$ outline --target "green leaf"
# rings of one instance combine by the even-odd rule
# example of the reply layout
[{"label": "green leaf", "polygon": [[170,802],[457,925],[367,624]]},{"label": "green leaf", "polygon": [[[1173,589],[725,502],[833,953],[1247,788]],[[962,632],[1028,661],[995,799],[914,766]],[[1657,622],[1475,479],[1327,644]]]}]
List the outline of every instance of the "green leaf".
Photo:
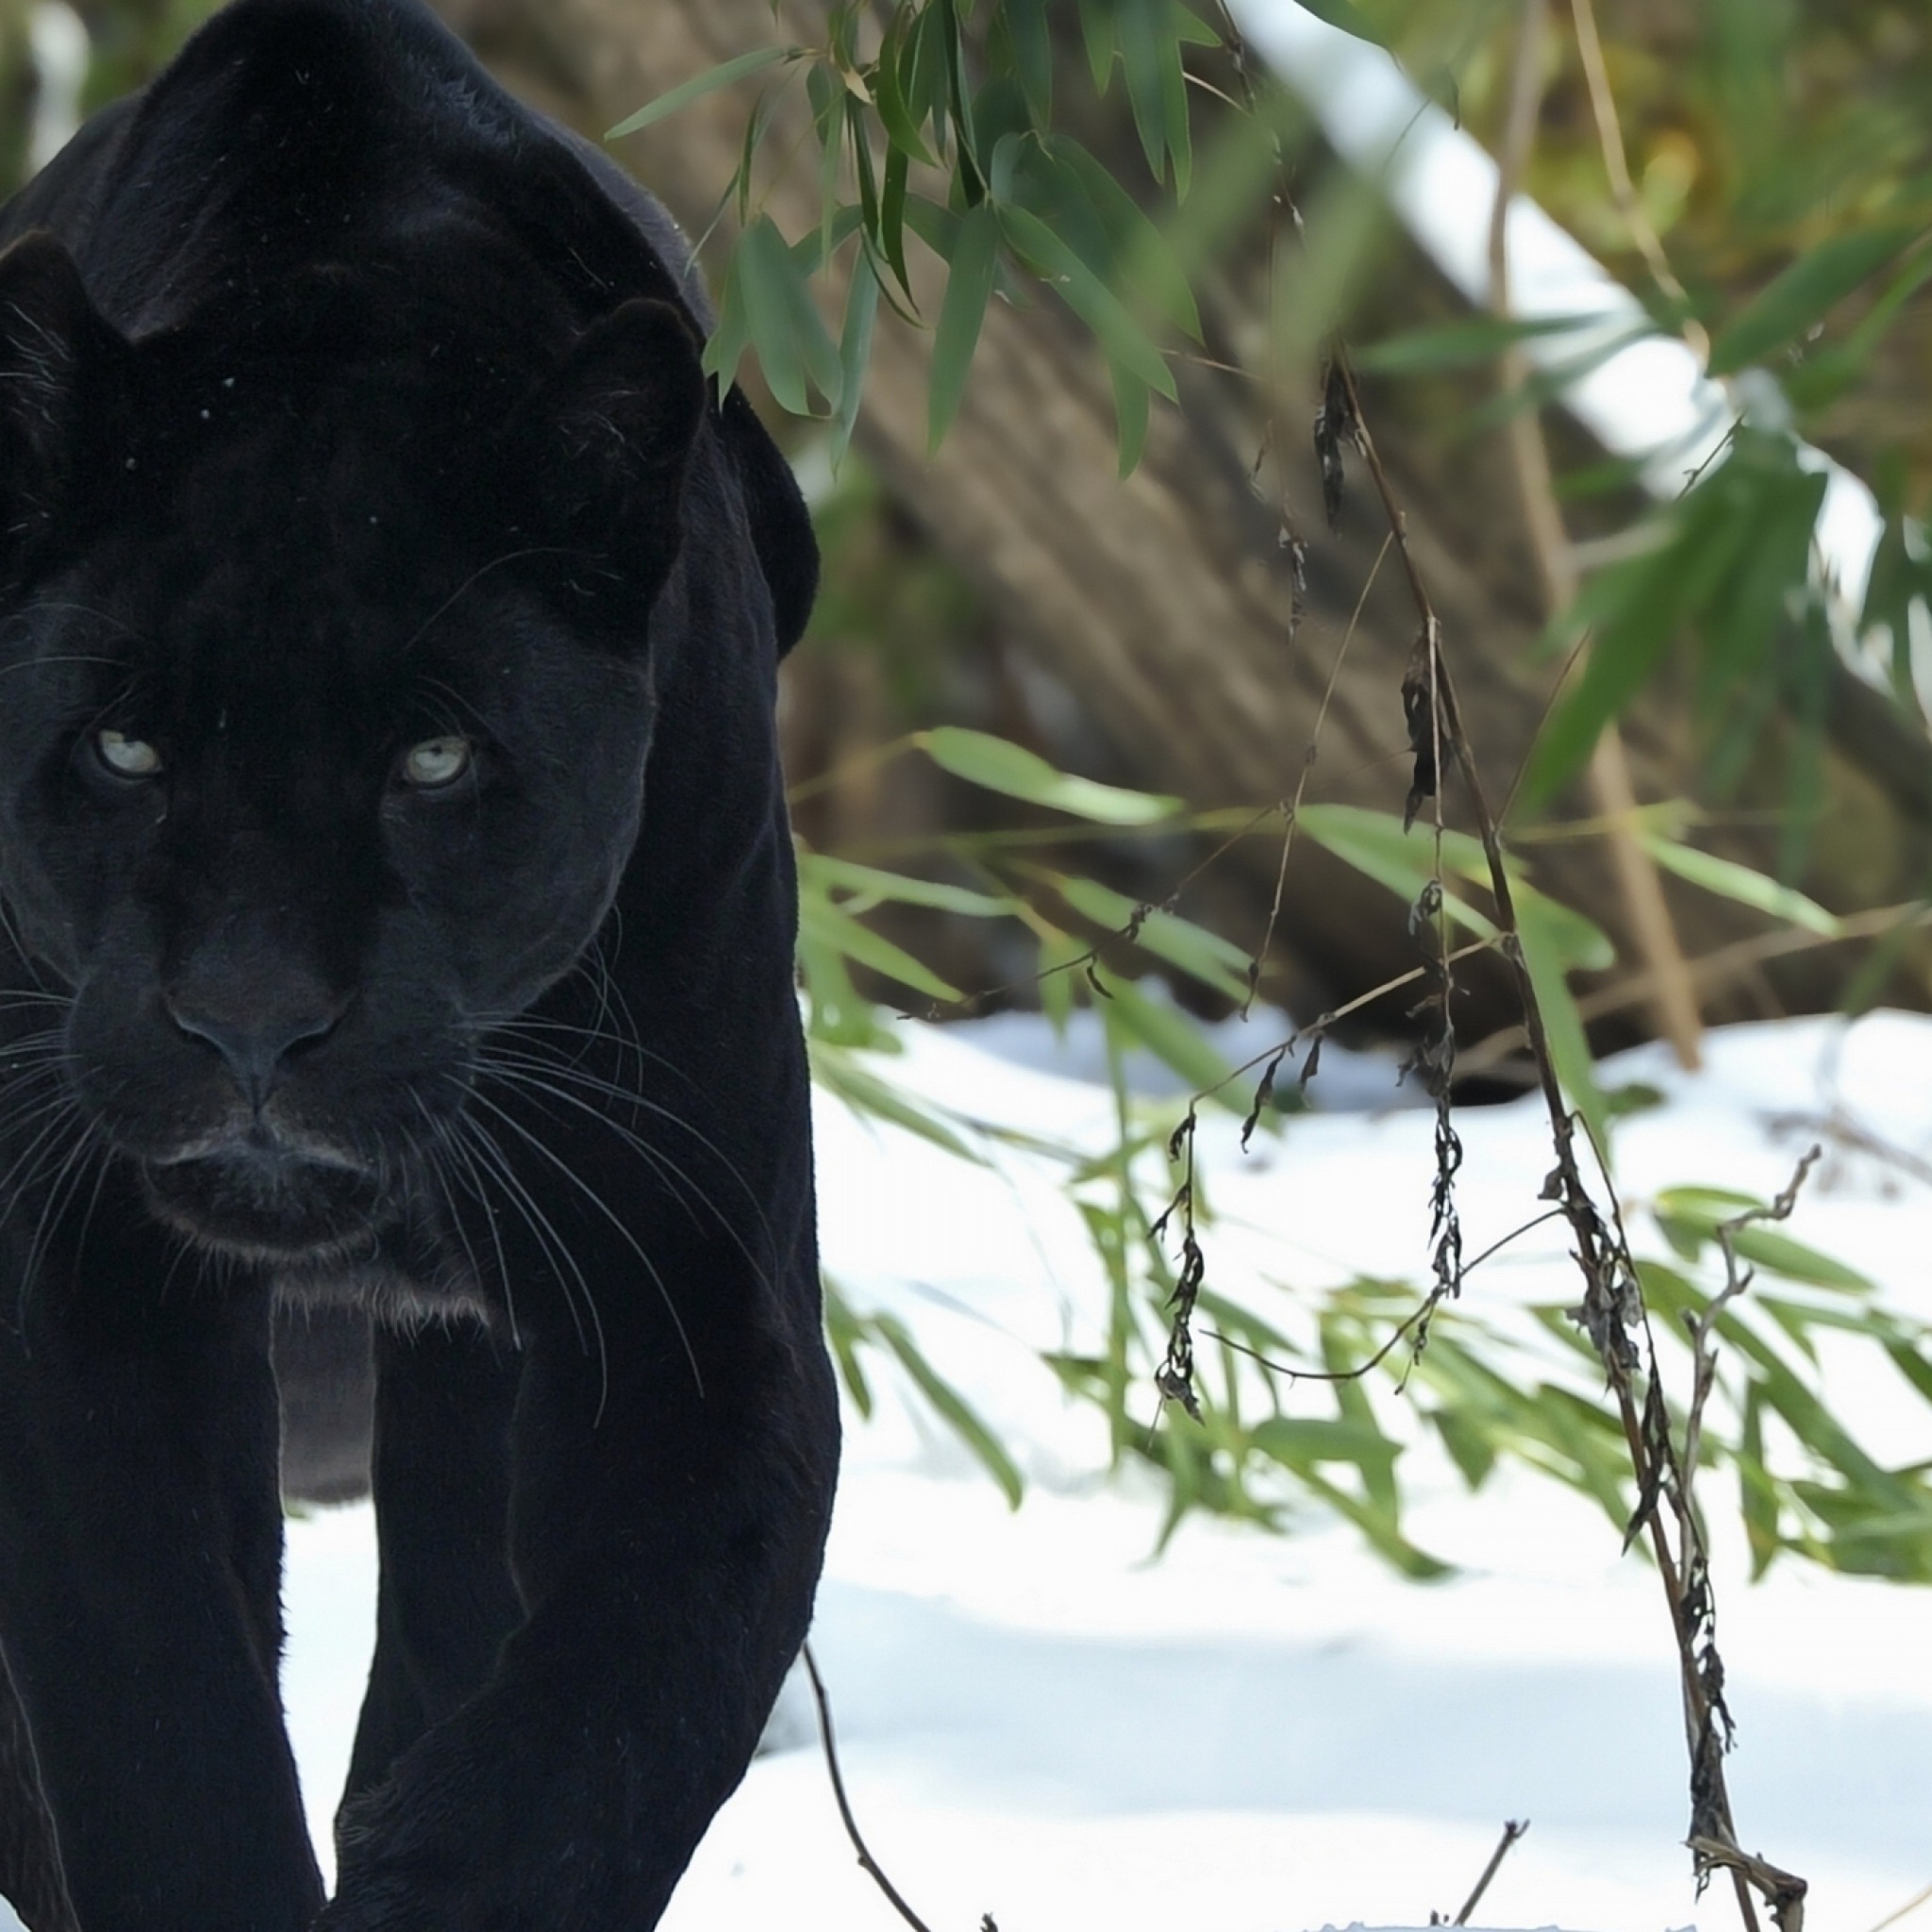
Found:
[{"label": "green leaf", "polygon": [[869,1318],[872,1330],[888,1345],[935,1411],[947,1423],[992,1477],[1012,1508],[1018,1509],[1024,1495],[1024,1478],[1008,1453],[968,1401],[932,1367],[902,1323],[889,1313],[879,1312]]},{"label": "green leaf", "polygon": [[1555,706],[1533,749],[1519,792],[1529,808],[1544,805],[1585,764],[1606,723],[1623,709],[1670,649],[1684,623],[1724,581],[1735,558],[1752,536],[1749,523],[1728,514],[1732,498],[1717,486],[1729,463],[1685,497],[1674,516],[1674,532],[1663,547],[1606,570],[1591,582],[1562,624],[1572,637],[1593,621],[1598,627],[1582,674]]},{"label": "green leaf", "polygon": [[859,895],[861,910],[882,901],[912,904],[973,917],[997,917],[1013,912],[1016,902],[1010,898],[991,896],[949,884],[923,879],[818,853],[800,852],[798,860],[801,887],[845,891]]},{"label": "green leaf", "polygon": [[1571,937],[1555,915],[1574,918],[1541,894],[1525,892],[1516,895],[1519,941],[1557,1077],[1571,1103],[1584,1118],[1601,1158],[1608,1160],[1610,1116],[1596,1077],[1585,1030],[1564,974],[1572,957],[1566,943]]},{"label": "green leaf", "polygon": [[923,10],[902,6],[891,10],[878,58],[866,76],[883,127],[893,152],[929,167],[940,163],[924,141],[920,128],[927,110],[925,102],[915,100],[925,16]]},{"label": "green leaf", "polygon": [[1574,330],[1596,323],[1596,317],[1581,315],[1529,319],[1477,317],[1419,327],[1352,352],[1357,368],[1379,374],[1412,375],[1486,364],[1516,343]]},{"label": "green leaf", "polygon": [[1454,1408],[1439,1407],[1429,1412],[1428,1420],[1434,1425],[1445,1448],[1471,1491],[1479,1491],[1497,1463],[1497,1449],[1479,1421]]},{"label": "green leaf", "polygon": [[[1315,841],[1342,860],[1412,903],[1434,875],[1435,840],[1432,829],[1419,824],[1405,832],[1396,815],[1337,804],[1302,805],[1295,823]],[[1492,939],[1497,931],[1491,920],[1447,891],[1443,902],[1450,917],[1481,938]],[[1443,864],[1458,871],[1457,856],[1467,864],[1481,862],[1481,847],[1464,835],[1444,834]],[[1457,853],[1457,840],[1465,849]]]},{"label": "green leaf", "polygon": [[936,452],[957,414],[994,281],[1000,236],[999,218],[992,204],[984,202],[965,211],[954,239],[945,291],[935,332],[929,386],[928,455]]},{"label": "green leaf", "polygon": [[1098,225],[1107,252],[1099,258],[1088,258],[1097,273],[1108,266],[1119,288],[1137,301],[1150,304],[1162,319],[1198,342],[1203,338],[1199,312],[1184,269],[1168,238],[1099,159],[1068,135],[1056,135],[1034,148],[1041,167],[1026,177],[1026,186],[1036,193],[1054,188],[1049,208],[1034,208],[1072,242],[1065,220],[1071,205],[1086,204]]},{"label": "green leaf", "polygon": [[1781,921],[1831,938],[1841,930],[1841,921],[1808,897],[1757,871],[1657,834],[1643,834],[1641,841],[1657,864],[1706,891],[1758,909]]},{"label": "green leaf", "polygon": [[1036,125],[1043,129],[1051,125],[1053,99],[1053,49],[1046,0],[1006,0],[1000,11],[1011,51],[1015,70]]},{"label": "green leaf", "polygon": [[1889,508],[1874,557],[1858,626],[1863,634],[1881,626],[1889,633],[1893,690],[1901,704],[1909,708],[1918,703],[1912,663],[1911,621],[1914,605],[1932,613],[1932,543],[1924,525],[1895,506]]},{"label": "green leaf", "polygon": [[1186,84],[1174,21],[1166,0],[1114,0],[1115,29],[1135,125],[1151,172],[1157,181],[1165,180],[1172,157],[1174,198],[1184,200],[1192,168]]},{"label": "green leaf", "polygon": [[1009,246],[1041,278],[1048,281],[1094,334],[1108,359],[1172,402],[1178,398],[1174,377],[1159,351],[1124,306],[1091,269],[1039,218],[1023,208],[1008,206],[999,209],[1000,225]]},{"label": "green leaf", "polygon": [[825,397],[837,405],[841,379],[841,358],[810,297],[804,275],[787,242],[769,216],[760,216],[741,236],[733,254],[733,270],[741,275],[744,308],[761,369],[775,400],[791,413],[803,416],[811,413],[805,382],[808,376]]},{"label": "green leaf", "polygon": [[1035,753],[992,735],[956,726],[940,726],[921,735],[919,741],[932,760],[945,770],[982,788],[1096,823],[1124,825],[1150,824],[1174,816],[1181,808],[1178,799],[1118,788],[1061,773]]},{"label": "green leaf", "polygon": [[1110,80],[1115,50],[1115,20],[1111,0],[1079,0],[1078,10],[1092,87],[1096,94],[1105,96]]},{"label": "green leaf", "polygon": [[[1863,1274],[1761,1223],[1749,1223],[1732,1232],[1733,1246],[1740,1257],[1784,1278],[1842,1292],[1870,1293],[1874,1286]],[[1754,1197],[1716,1189],[1679,1187],[1661,1191],[1652,1203],[1652,1212],[1668,1238],[1681,1239],[1692,1247],[1716,1241],[1719,1224],[1766,1205]]]},{"label": "green leaf", "polygon": [[834,948],[851,959],[902,984],[944,1002],[960,999],[961,993],[915,958],[821,895],[805,894],[800,903],[800,935]]},{"label": "green leaf", "polygon": [[1763,1396],[1756,1383],[1747,1383],[1743,1400],[1737,1466],[1740,1483],[1740,1513],[1745,1525],[1751,1556],[1753,1581],[1762,1576],[1778,1554],[1782,1543],[1778,1491],[1765,1465],[1761,1415]]},{"label": "green leaf", "polygon": [[754,50],[721,63],[659,96],[608,130],[603,138],[609,142],[650,125],[710,92],[774,65],[811,58],[811,49],[799,46],[772,46]]},{"label": "green leaf", "polygon": [[705,349],[701,363],[704,373],[715,378],[722,393],[735,384],[738,367],[751,342],[750,320],[746,311],[743,278],[739,270],[735,253],[727,267],[718,296],[718,322]]},{"label": "green leaf", "polygon": [[859,1344],[867,1338],[863,1322],[855,1315],[831,1275],[822,1273],[822,1296],[825,1333],[842,1381],[860,1417],[869,1420],[874,1412],[874,1398],[858,1355]]},{"label": "green leaf", "polygon": [[1095,1003],[1105,1024],[1121,1041],[1145,1048],[1199,1094],[1215,1089],[1217,1100],[1238,1113],[1245,1110],[1245,1095],[1230,1096],[1224,1089],[1232,1071],[1224,1058],[1208,1043],[1196,1022],[1164,1000],[1151,997],[1133,982],[1110,976],[1102,982],[1108,996]]},{"label": "green leaf", "polygon": [[836,469],[848,448],[862,397],[881,287],[872,253],[862,249],[855,264],[847,292],[846,308],[840,343],[841,381],[831,437],[830,460]]},{"label": "green leaf", "polygon": [[1799,339],[1843,299],[1890,260],[1920,233],[1915,225],[1887,224],[1833,235],[1790,264],[1746,306],[1713,341],[1707,365],[1711,375],[1724,375],[1763,358]]},{"label": "green leaf", "polygon": [[1056,890],[1085,917],[1111,931],[1124,933],[1139,921],[1134,942],[1235,1001],[1247,998],[1249,958],[1239,947],[1208,930],[1170,912],[1144,907],[1091,878],[1048,874]]},{"label": "green leaf", "polygon": [[1401,1445],[1372,1424],[1333,1418],[1308,1418],[1282,1415],[1262,1420],[1251,1432],[1255,1446],[1272,1458],[1295,1469],[1341,1461],[1364,1469],[1391,1470],[1401,1452]]},{"label": "green leaf", "polygon": [[1149,391],[1143,382],[1115,363],[1109,369],[1116,412],[1117,476],[1124,481],[1135,472],[1143,453],[1149,424]]}]

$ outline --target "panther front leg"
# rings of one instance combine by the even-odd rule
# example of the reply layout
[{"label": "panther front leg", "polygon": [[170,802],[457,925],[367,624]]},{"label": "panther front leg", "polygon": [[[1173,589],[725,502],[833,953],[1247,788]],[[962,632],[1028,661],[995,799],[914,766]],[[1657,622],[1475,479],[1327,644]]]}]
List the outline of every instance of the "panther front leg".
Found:
[{"label": "panther front leg", "polygon": [[459,1317],[408,1332],[378,1328],[374,1341],[376,1388],[371,1476],[381,1555],[376,1645],[343,1800],[345,1810],[383,1782],[398,1756],[487,1684],[504,1640],[523,1619],[509,1567],[510,1426],[521,1363],[510,1339]]},{"label": "panther front leg", "polygon": [[530,1342],[519,1410],[512,1548],[528,1618],[508,1641],[490,1687],[404,1753],[388,1780],[341,1817],[340,1893],[321,1922],[331,1932],[641,1932],[656,1923],[707,1824],[740,1779],[804,1631],[830,1504],[832,1395],[786,1345],[754,1337],[737,1365],[711,1357],[716,1394],[687,1394],[689,1363],[667,1337],[641,1378],[605,1373],[571,1336]]},{"label": "panther front leg", "polygon": [[[339,1891],[320,1924],[331,1932],[643,1932],[655,1924],[711,1816],[739,1782],[807,1626],[837,1467],[837,1402],[819,1338],[809,1222],[791,1243],[727,1241],[679,1200],[626,1200],[628,1224],[652,1269],[590,1208],[572,1216],[556,1193],[544,1205],[582,1279],[540,1292],[541,1255],[529,1241],[517,1294],[524,1352],[514,1441],[510,1552],[525,1618],[506,1644],[487,1689],[405,1751],[388,1780],[341,1816]],[[595,1172],[592,1145],[565,1138],[553,1120],[554,1151],[578,1174]]]},{"label": "panther front leg", "polygon": [[127,1185],[109,1173],[81,1239],[60,1228],[22,1291],[27,1235],[8,1228],[0,1351],[0,1643],[28,1726],[76,1918],[88,1932],[298,1932],[322,1899],[277,1695],[280,1543],[275,1388],[268,1361],[268,1287],[239,1270],[199,1279],[192,1263],[171,1272],[173,1244],[144,1221]]}]

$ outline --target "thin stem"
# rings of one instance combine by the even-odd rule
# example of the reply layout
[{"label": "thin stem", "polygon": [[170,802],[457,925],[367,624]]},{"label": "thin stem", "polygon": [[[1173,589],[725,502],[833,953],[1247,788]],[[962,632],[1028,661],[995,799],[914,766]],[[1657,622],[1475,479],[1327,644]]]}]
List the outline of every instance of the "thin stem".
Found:
[{"label": "thin stem", "polygon": [[801,1651],[816,1705],[823,1748],[841,1820],[861,1868],[870,1875],[903,1921],[916,1932],[931,1932],[931,1928],[907,1903],[873,1856],[860,1832],[847,1796],[837,1754],[829,1700],[810,1646],[808,1642]]}]

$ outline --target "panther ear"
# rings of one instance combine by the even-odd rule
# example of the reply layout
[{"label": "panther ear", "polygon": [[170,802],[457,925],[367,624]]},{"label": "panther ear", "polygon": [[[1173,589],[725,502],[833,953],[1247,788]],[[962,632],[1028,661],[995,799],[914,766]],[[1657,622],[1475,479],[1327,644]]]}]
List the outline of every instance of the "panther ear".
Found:
[{"label": "panther ear", "polygon": [[[682,496],[686,468],[707,401],[698,346],[681,315],[664,303],[633,299],[583,331],[563,360],[520,406],[512,431],[526,460],[517,470],[536,485],[541,536],[578,557],[590,556],[654,596],[671,568],[682,538]],[[565,577],[576,575],[565,558]]]},{"label": "panther ear", "polygon": [[36,230],[0,253],[0,575],[11,575],[77,506],[83,480],[104,459],[99,444],[104,427],[112,417],[129,352],[127,343],[95,310],[70,255],[52,235]]}]

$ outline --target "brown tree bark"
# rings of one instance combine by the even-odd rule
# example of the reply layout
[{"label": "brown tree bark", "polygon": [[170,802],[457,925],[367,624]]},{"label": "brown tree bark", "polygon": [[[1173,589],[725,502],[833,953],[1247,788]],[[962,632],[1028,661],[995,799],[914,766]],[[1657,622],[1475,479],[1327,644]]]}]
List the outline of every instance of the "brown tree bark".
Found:
[{"label": "brown tree bark", "polygon": [[[1320,491],[1305,437],[1316,398],[1305,388],[1258,411],[1254,388],[1200,366],[1183,371],[1183,409],[1158,409],[1142,466],[1118,482],[1111,392],[1093,347],[1049,299],[1025,309],[991,305],[958,422],[937,458],[925,457],[927,336],[882,315],[858,438],[864,455],[1031,650],[1088,706],[1130,773],[1201,805],[1268,805],[1295,791],[1332,675],[1334,682],[1305,795],[1399,810],[1409,779],[1399,687],[1417,626],[1397,569],[1374,570],[1388,526],[1359,479],[1333,533],[1320,527]],[[1372,424],[1406,509],[1408,540],[1442,621],[1467,722],[1496,797],[1506,796],[1544,712],[1557,672],[1532,655],[1540,616],[1535,565],[1517,529],[1516,486],[1495,440],[1450,443],[1404,417],[1404,398],[1368,390]],[[708,0],[444,0],[444,10],[521,91],[593,133],[715,61],[774,39],[810,44],[823,13],[804,1]],[[1837,695],[1826,763],[1827,808],[1804,886],[1832,908],[1857,911],[1912,898],[1932,875],[1932,768],[1924,746],[1845,678]],[[1403,907],[1305,840],[1293,851],[1279,940],[1303,971],[1302,1001],[1350,997],[1414,961]],[[1709,1019],[1831,1005],[1852,962],[1843,946],[1754,959],[1766,919],[1672,881],[1671,903],[1688,955],[1715,960],[1701,988]],[[620,147],[619,153],[694,231],[708,224],[739,158],[747,104],[728,93],[708,97]],[[1630,713],[1624,733],[1639,798],[1697,795],[1696,749],[1667,692]],[[1637,955],[1600,841],[1536,847],[1532,875],[1607,928],[1624,962]],[[1309,543],[1307,620],[1290,637],[1291,584],[1277,500],[1264,500],[1251,482],[1271,418],[1304,445],[1272,451]],[[1209,305],[1212,345],[1237,355],[1255,332],[1251,266],[1235,261]],[[1463,976],[1461,1027],[1474,1035],[1514,1021],[1507,977],[1477,961]],[[809,168],[760,167],[765,208],[792,235],[810,225]],[[1397,258],[1405,323],[1449,298],[1411,251]],[[1774,839],[1761,827],[1712,832],[1706,843],[1762,868],[1774,864]],[[1229,862],[1251,870],[1261,903],[1273,886],[1279,841],[1255,840]],[[1923,951],[1907,956],[1892,993],[1923,1005],[1932,988]],[[764,154],[782,157],[797,137],[780,116]],[[1362,612],[1339,670],[1335,659],[1359,598]],[[1641,1029],[1634,1002],[1609,1039]],[[1776,803],[1770,777],[1743,803]]]}]

